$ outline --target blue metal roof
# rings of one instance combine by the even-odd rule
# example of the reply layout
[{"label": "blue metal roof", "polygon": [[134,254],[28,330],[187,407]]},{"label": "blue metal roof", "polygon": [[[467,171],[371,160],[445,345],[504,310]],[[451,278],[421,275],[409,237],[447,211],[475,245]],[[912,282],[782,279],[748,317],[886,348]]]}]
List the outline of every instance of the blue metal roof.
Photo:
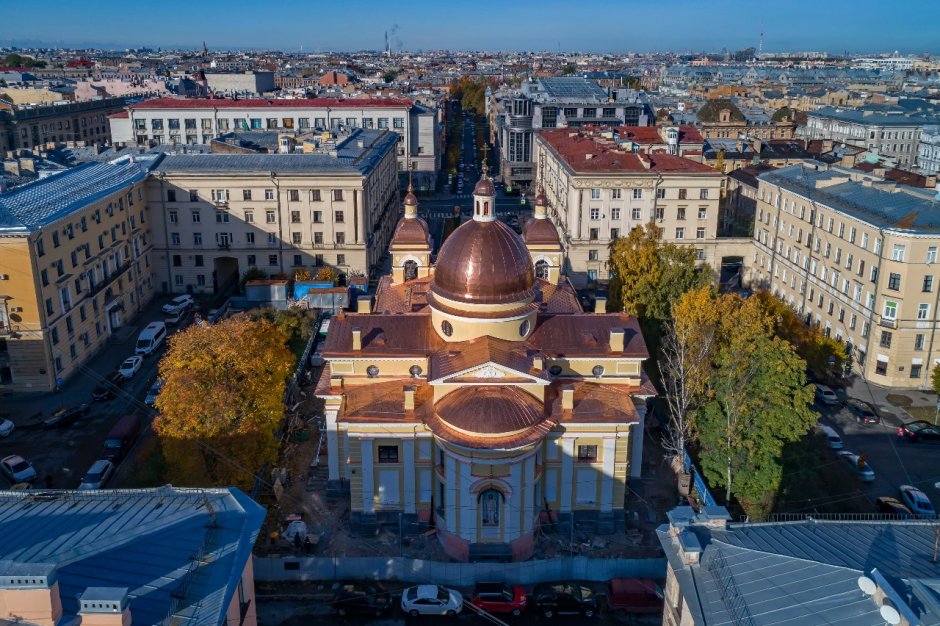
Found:
[{"label": "blue metal roof", "polygon": [[27,233],[52,223],[92,203],[108,196],[144,179],[155,161],[154,157],[139,159],[124,159],[108,163],[89,163],[14,189],[8,193],[0,194],[0,233]]},{"label": "blue metal roof", "polygon": [[[55,564],[64,614],[74,616],[79,609],[78,597],[89,587],[128,587],[132,619],[135,624],[159,624],[171,611],[191,625],[217,626],[222,624],[264,518],[265,510],[237,489],[181,489],[168,486],[156,489],[41,492],[0,492],[0,562]],[[175,594],[184,597],[176,603]]]}]

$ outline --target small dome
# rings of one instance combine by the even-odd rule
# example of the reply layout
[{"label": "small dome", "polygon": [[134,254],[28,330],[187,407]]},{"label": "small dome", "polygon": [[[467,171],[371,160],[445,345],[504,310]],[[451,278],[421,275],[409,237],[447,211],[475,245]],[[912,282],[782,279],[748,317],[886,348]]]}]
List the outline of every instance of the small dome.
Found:
[{"label": "small dome", "polygon": [[432,292],[450,300],[471,304],[501,304],[522,301],[533,297],[534,271],[530,255],[521,238],[502,221],[485,222],[470,220],[461,225],[446,239],[439,252],[432,285]]},{"label": "small dome", "polygon": [[413,217],[415,218],[401,218],[397,225],[390,242],[389,247],[393,249],[402,247],[413,248],[417,246],[426,247],[429,245],[429,229],[427,224],[423,218]]},{"label": "small dome", "polygon": [[409,206],[417,206],[418,202],[416,197],[411,188],[410,187],[403,200],[404,205]]},{"label": "small dome", "polygon": [[489,177],[484,173],[480,180],[476,184],[474,188],[473,195],[478,196],[495,196],[495,189]]},{"label": "small dome", "polygon": [[530,218],[523,227],[522,237],[526,245],[560,245],[560,241],[557,230],[551,220],[544,218]]}]

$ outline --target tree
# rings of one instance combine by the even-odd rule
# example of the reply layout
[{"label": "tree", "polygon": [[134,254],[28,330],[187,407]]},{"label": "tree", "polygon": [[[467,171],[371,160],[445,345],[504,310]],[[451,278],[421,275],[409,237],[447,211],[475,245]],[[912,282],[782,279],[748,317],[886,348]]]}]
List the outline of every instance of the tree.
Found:
[{"label": "tree", "polygon": [[331,281],[335,285],[339,277],[338,272],[334,268],[328,267],[323,267],[316,272],[315,279],[318,281]]},{"label": "tree", "polygon": [[391,69],[387,70],[383,73],[383,83],[392,83],[396,78],[398,74],[398,70]]},{"label": "tree", "polygon": [[702,469],[710,482],[725,487],[726,503],[734,496],[750,516],[763,517],[762,502],[779,487],[782,473],[781,457],[785,443],[797,441],[811,429],[818,417],[809,405],[813,397],[813,387],[805,384],[805,362],[797,355],[789,342],[775,335],[773,319],[766,313],[757,299],[743,299],[735,295],[722,295],[716,302],[718,321],[708,400],[697,415],[697,429]]},{"label": "tree", "polygon": [[680,460],[684,459],[687,445],[694,431],[694,411],[705,397],[708,385],[715,330],[718,321],[711,288],[704,287],[682,294],[673,307],[673,319],[667,322],[657,363],[669,416],[669,425],[663,437],[664,448],[677,456]]},{"label": "tree", "polygon": [[933,389],[935,393],[940,394],[940,364],[935,365],[931,373],[931,384]]},{"label": "tree", "polygon": [[563,76],[567,76],[571,75],[575,73],[577,68],[573,65],[569,64],[563,68]]},{"label": "tree", "polygon": [[312,280],[312,275],[310,271],[304,268],[299,268],[294,270],[293,275],[293,281],[308,281]]},{"label": "tree", "polygon": [[167,479],[176,484],[251,487],[253,476],[264,464],[276,460],[278,449],[277,430],[284,413],[283,399],[287,379],[296,361],[286,345],[288,337],[278,326],[267,320],[253,320],[242,314],[207,326],[193,326],[174,335],[159,368],[159,377],[165,384],[155,404],[160,413],[154,422],[154,429],[160,440],[167,463]]},{"label": "tree", "polygon": [[724,161],[724,150],[723,148],[718,151],[716,160],[715,169],[719,172],[724,173],[725,164]]},{"label": "tree", "polygon": [[239,282],[239,287],[241,292],[244,292],[245,284],[250,281],[257,280],[264,280],[268,278],[268,273],[258,267],[249,267],[242,276]]}]

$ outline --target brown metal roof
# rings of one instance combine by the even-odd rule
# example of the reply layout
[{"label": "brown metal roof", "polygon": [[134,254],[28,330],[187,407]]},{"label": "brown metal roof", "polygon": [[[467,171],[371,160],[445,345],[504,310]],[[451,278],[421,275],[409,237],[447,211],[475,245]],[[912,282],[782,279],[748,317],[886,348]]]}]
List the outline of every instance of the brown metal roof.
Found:
[{"label": "brown metal roof", "polygon": [[448,344],[431,355],[429,363],[429,379],[434,380],[490,362],[495,363],[516,371],[538,375],[538,372],[532,372],[532,359],[536,352],[526,350],[524,344],[490,337],[481,337],[468,341]]},{"label": "brown metal roof", "polygon": [[389,249],[404,248],[414,249],[416,246],[429,247],[429,233],[428,226],[424,219],[418,217],[410,218],[402,217],[399,221],[396,227],[389,245]]},{"label": "brown metal roof", "polygon": [[[582,314],[569,315],[551,315],[539,317],[535,330],[526,342],[529,346],[543,351],[546,355],[569,356],[625,356],[639,358],[648,358],[648,351],[636,318],[622,313],[602,314]],[[623,327],[625,334],[624,340],[625,350],[620,353],[610,352],[609,339],[610,330]]]},{"label": "brown metal roof", "polygon": [[[413,422],[421,422],[420,417],[434,394],[430,386],[410,378],[400,378],[382,382],[364,381],[360,384],[348,384],[343,387],[344,402],[342,413],[342,421],[372,421],[385,420]],[[415,387],[415,412],[406,412],[404,408],[404,386]]]},{"label": "brown metal roof", "polygon": [[[444,343],[431,326],[431,317],[426,315],[346,314],[332,317],[324,348],[324,358],[348,356],[386,355],[391,356],[425,356],[429,353],[440,348]],[[360,328],[362,345],[360,351],[352,351],[352,332],[354,328]]]},{"label": "brown metal roof", "polygon": [[[613,385],[584,381],[566,381],[560,380],[555,382],[547,389],[546,402],[549,415],[558,422],[577,422],[634,423],[639,421],[631,397],[638,392],[640,388],[620,385]],[[570,386],[574,388],[573,410],[562,410],[562,387]]]},{"label": "brown metal roof", "polygon": [[522,236],[527,245],[556,245],[560,246],[560,241],[557,230],[549,218],[532,218],[524,224]]},{"label": "brown metal roof", "polygon": [[447,394],[434,407],[438,417],[450,426],[464,432],[486,435],[511,434],[534,427],[544,420],[545,416],[541,401],[519,387],[494,386],[467,386]]}]

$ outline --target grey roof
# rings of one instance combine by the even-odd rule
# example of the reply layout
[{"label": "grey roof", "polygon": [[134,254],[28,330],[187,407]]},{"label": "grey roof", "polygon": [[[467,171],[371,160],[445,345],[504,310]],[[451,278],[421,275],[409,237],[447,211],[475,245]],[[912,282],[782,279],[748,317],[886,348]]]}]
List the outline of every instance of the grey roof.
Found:
[{"label": "grey roof", "polygon": [[829,106],[808,112],[807,116],[832,119],[840,121],[867,125],[884,126],[921,126],[927,124],[935,124],[940,122],[936,114],[925,114],[900,108],[875,107],[871,106],[858,109],[850,109]]},{"label": "grey roof", "polygon": [[665,526],[658,529],[659,536],[696,624],[771,626],[787,624],[866,626],[882,626],[884,622],[874,601],[859,591],[857,580],[862,574],[882,580],[908,605],[898,609],[913,611],[918,624],[933,626],[940,623],[939,567],[931,561],[936,524],[919,521],[828,522],[811,520],[802,522],[755,524],[730,524],[725,528],[709,528],[702,524],[693,524],[681,533],[694,533],[703,549],[699,563],[687,567],[679,557],[679,545]]},{"label": "grey roof", "polygon": [[87,205],[128,187],[145,178],[154,161],[154,157],[143,159],[125,159],[108,163],[89,163],[17,188],[0,196],[0,233],[27,233],[56,221],[78,210]]},{"label": "grey roof", "polygon": [[391,131],[358,129],[336,147],[336,157],[329,154],[211,154],[166,156],[154,171],[170,173],[236,173],[241,172],[262,173],[273,172],[281,174],[326,173],[343,173],[366,174],[376,167],[385,155],[396,148],[398,134]]},{"label": "grey roof", "polygon": [[[905,187],[893,187],[893,182],[836,167],[824,170],[796,165],[761,174],[758,178],[856,218],[875,227],[907,232],[940,235],[940,203],[932,193],[918,191]],[[871,186],[855,181],[851,180],[865,178],[873,182]]]},{"label": "grey roof", "polygon": [[[167,486],[158,489],[42,492],[0,492],[0,562],[54,565],[65,617],[74,617],[79,608],[78,597],[89,587],[128,587],[133,624],[158,624],[169,615],[175,596],[183,595],[175,612],[186,624],[210,626],[224,624],[226,610],[233,596],[266,512],[238,489],[180,489]],[[195,576],[187,575],[194,567],[199,570]]]},{"label": "grey roof", "polygon": [[594,81],[579,77],[546,77],[538,80],[538,88],[544,95],[544,99],[552,101],[572,101],[605,102],[608,98],[608,93]]}]

